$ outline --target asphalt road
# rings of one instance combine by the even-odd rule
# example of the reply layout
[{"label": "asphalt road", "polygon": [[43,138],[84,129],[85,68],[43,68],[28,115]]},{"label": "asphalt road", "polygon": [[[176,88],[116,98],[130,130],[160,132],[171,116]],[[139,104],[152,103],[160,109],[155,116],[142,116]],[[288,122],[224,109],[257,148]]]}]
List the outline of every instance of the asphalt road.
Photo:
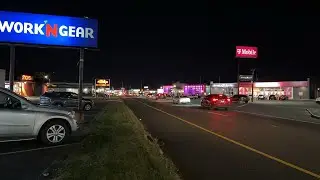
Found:
[{"label": "asphalt road", "polygon": [[[77,143],[86,135],[85,129],[85,125],[81,125],[80,131],[74,133],[72,137],[65,144],[60,146],[48,147],[35,141],[12,142],[8,143],[0,143],[0,168],[1,180],[16,180],[27,179],[34,180],[40,178],[44,170],[51,166],[54,161],[62,159],[69,153],[71,148],[76,148]],[[107,101],[101,100],[95,101],[96,106],[90,111],[85,113],[85,120],[89,120],[93,119],[95,115],[102,110],[102,108],[106,105]]]},{"label": "asphalt road", "polygon": [[308,112],[305,110],[308,108],[320,108],[320,106],[314,102],[312,101],[271,101],[265,100],[267,101],[256,101],[252,103],[249,103],[245,105],[239,105],[235,110],[239,112],[243,112],[261,115],[279,117],[277,118],[282,118],[290,120],[301,121],[313,123],[319,123],[320,125],[320,120],[312,118]]},{"label": "asphalt road", "polygon": [[[253,115],[263,116],[270,117],[274,117],[282,119],[297,121],[303,122],[320,124],[320,120],[311,117],[310,113],[306,109],[312,110],[316,109],[320,109],[320,105],[315,103],[315,101],[311,100],[304,100],[274,101],[264,100],[256,101],[255,99],[254,103],[250,102],[247,104],[240,104],[234,103],[231,109],[234,111],[245,113]],[[190,107],[192,108],[200,106],[200,99],[193,99],[190,104],[186,105],[176,105],[169,101],[164,102],[158,101],[153,102],[158,102],[173,106]]]},{"label": "asphalt road", "polygon": [[320,126],[316,125],[267,117],[258,116],[232,111],[214,111],[204,110],[196,107],[192,108],[176,107],[163,103],[156,103],[141,99],[126,99],[125,102],[141,120],[149,132],[155,137],[164,142],[164,150],[177,166],[183,178],[187,180],[226,179],[305,179],[315,179],[320,178]]}]

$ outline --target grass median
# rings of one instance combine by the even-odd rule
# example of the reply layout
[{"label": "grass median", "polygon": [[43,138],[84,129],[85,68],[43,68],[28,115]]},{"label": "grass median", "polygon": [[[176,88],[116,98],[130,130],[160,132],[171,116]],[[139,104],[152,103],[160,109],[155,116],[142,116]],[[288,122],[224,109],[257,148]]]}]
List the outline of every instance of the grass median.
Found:
[{"label": "grass median", "polygon": [[158,145],[150,141],[146,137],[146,133],[142,125],[130,109],[122,102],[112,102],[107,105],[105,110],[90,127],[92,133],[87,137],[83,141],[80,148],[75,150],[71,154],[63,163],[61,168],[56,171],[54,179],[100,179],[139,180],[170,180],[179,179],[175,167],[172,162],[161,153]]}]

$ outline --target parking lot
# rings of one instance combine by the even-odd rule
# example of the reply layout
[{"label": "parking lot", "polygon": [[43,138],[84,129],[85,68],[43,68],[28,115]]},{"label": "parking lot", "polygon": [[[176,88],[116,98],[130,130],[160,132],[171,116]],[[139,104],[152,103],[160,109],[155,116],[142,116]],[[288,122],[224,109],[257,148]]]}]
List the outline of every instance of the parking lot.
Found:
[{"label": "parking lot", "polygon": [[[65,144],[57,146],[51,146],[49,147],[39,143],[35,140],[25,141],[21,141],[4,143],[0,143],[0,167],[1,179],[15,179],[19,180],[24,179],[37,179],[41,178],[43,172],[49,167],[56,161],[62,159],[71,152],[73,152],[69,150],[73,148],[78,148],[78,144],[88,132],[87,124],[81,124],[79,130],[75,133],[72,136]],[[90,122],[101,111],[108,101],[101,99],[95,99],[95,107],[91,111],[85,112],[84,116],[85,120]]]}]

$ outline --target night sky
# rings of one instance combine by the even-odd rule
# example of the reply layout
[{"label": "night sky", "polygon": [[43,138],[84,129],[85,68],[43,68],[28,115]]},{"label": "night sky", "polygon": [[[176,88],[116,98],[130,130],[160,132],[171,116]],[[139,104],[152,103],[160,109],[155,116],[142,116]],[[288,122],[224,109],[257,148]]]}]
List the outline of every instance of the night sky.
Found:
[{"label": "night sky", "polygon": [[[147,85],[155,87],[177,81],[191,83],[199,83],[201,77],[202,82],[216,81],[220,78],[221,82],[236,82],[237,65],[235,58],[235,45],[244,45],[259,46],[259,59],[241,59],[241,74],[249,74],[251,68],[256,68],[259,81],[294,80],[306,80],[308,76],[314,79],[320,75],[319,64],[319,14],[315,8],[304,7],[300,4],[296,7],[286,4],[271,8],[265,6],[256,7],[237,4],[227,5],[197,1],[136,1],[127,1],[92,1],[79,5],[73,3],[67,4],[53,3],[47,4],[42,1],[36,5],[23,1],[19,2],[9,1],[1,2],[1,10],[5,10],[81,17],[86,16],[99,19],[99,51],[85,52],[85,63],[84,78],[85,82],[91,82],[94,77],[102,77],[111,78],[112,85],[116,88],[121,86],[121,80],[126,87],[140,88],[141,79]],[[52,77],[52,81],[58,81],[77,82],[77,62],[80,54],[77,50],[59,49],[48,49],[17,47],[16,52],[16,75],[38,72],[55,72]],[[0,68],[9,70],[9,48],[5,46],[0,46]]]}]

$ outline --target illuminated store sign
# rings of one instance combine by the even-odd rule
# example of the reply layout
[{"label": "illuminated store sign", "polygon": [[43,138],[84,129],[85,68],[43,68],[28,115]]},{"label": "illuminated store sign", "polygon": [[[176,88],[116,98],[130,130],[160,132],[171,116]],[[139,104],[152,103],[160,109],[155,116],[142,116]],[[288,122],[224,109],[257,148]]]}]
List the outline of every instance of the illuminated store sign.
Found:
[{"label": "illuminated store sign", "polygon": [[233,83],[215,83],[217,84],[212,84],[212,87],[219,87],[223,88],[230,87],[235,87],[235,84]]}]

